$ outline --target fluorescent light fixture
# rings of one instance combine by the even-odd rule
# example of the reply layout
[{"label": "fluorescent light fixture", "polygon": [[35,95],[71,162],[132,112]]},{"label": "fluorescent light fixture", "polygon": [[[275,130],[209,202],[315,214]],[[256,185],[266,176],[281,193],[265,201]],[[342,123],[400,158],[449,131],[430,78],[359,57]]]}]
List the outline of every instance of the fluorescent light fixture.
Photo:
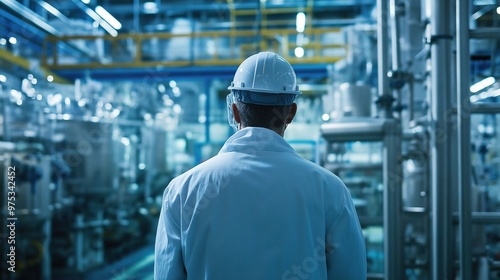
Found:
[{"label": "fluorescent light fixture", "polygon": [[473,103],[477,102],[478,101],[492,97],[496,97],[500,96],[500,88],[498,89],[491,89],[485,92],[483,92],[479,94],[472,95],[470,98],[470,102]]},{"label": "fluorescent light fixture", "polygon": [[111,36],[116,37],[117,35],[117,31],[110,25],[105,21],[101,19],[97,13],[91,9],[90,8],[86,8],[85,11],[87,14],[88,15],[102,26]]},{"label": "fluorescent light fixture", "polygon": [[10,43],[14,45],[15,44],[17,43],[17,39],[14,37],[10,37],[9,40]]},{"label": "fluorescent light fixture", "polygon": [[478,82],[470,87],[470,91],[473,93],[479,92],[489,86],[493,85],[495,82],[495,78],[493,77],[488,77]]},{"label": "fluorescent light fixture", "polygon": [[59,18],[66,18],[61,12],[54,7],[48,3],[44,1],[40,1],[39,4],[49,12],[55,16]]},{"label": "fluorescent light fixture", "polygon": [[500,96],[500,89],[498,89],[494,91],[493,90],[492,95],[493,97],[497,97]]},{"label": "fluorescent light fixture", "polygon": [[298,12],[296,18],[296,29],[298,33],[304,32],[305,28],[306,18],[304,13],[302,12]]},{"label": "fluorescent light fixture", "polygon": [[120,22],[114,17],[106,10],[101,6],[97,6],[95,9],[96,13],[102,17],[105,20],[114,28],[117,30],[121,29],[122,26]]},{"label": "fluorescent light fixture", "polygon": [[156,3],[154,2],[145,2],[143,5],[144,12],[149,14],[153,14],[158,12],[158,7]]},{"label": "fluorescent light fixture", "polygon": [[296,57],[300,58],[304,56],[304,49],[301,47],[296,47],[294,51]]}]

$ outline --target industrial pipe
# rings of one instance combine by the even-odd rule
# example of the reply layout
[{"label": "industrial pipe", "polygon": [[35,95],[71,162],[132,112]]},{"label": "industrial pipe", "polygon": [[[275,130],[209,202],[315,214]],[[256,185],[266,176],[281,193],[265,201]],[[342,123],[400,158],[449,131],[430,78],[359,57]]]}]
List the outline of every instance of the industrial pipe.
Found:
[{"label": "industrial pipe", "polygon": [[448,110],[450,106],[449,95],[451,91],[451,42],[450,19],[449,14],[451,6],[449,0],[431,1],[431,18],[430,22],[431,32],[431,37],[429,41],[431,45],[431,110],[430,114],[432,127],[431,134],[431,160],[432,228],[431,236],[432,244],[432,280],[451,279],[453,266],[451,223],[450,198],[450,186],[448,178],[448,170],[450,165],[448,161],[449,157],[448,147],[452,136],[448,134]]},{"label": "industrial pipe", "polygon": [[470,136],[471,131],[470,122],[470,114],[467,110],[470,106],[470,63],[469,40],[469,0],[456,0],[456,26],[457,34],[456,47],[457,53],[456,57],[457,71],[457,123],[458,127],[457,132],[458,148],[458,182],[459,224],[458,228],[460,241],[459,246],[460,272],[460,279],[472,279],[471,264],[472,257],[471,248],[471,224],[472,219],[471,192],[471,156],[470,147],[471,143]]},{"label": "industrial pipe", "polygon": [[387,75],[388,71],[388,28],[387,30],[388,22],[388,0],[377,0],[377,49],[378,71],[378,92],[379,98],[377,101],[382,118],[392,118],[392,103],[394,99],[389,89],[389,83]]}]

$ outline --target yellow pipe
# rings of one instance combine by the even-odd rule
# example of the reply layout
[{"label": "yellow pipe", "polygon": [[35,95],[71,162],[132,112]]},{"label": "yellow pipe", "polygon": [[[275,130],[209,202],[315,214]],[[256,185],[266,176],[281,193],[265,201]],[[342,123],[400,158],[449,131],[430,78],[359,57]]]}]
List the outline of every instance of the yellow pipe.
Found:
[{"label": "yellow pipe", "polygon": [[[6,62],[14,64],[28,71],[31,71],[30,62],[27,60],[21,57],[15,55],[8,51],[1,48],[0,49],[0,59],[5,60]],[[70,84],[70,82],[54,73],[44,67],[40,67],[41,70],[45,76],[44,77],[45,79],[48,75],[52,75],[54,79],[53,82],[57,83],[66,84]]]},{"label": "yellow pipe", "polygon": [[[230,22],[231,26],[230,29],[231,33],[235,32],[236,28],[236,17],[233,0],[227,0],[228,5],[230,14]],[[235,42],[234,36],[231,36],[230,39],[230,57],[233,57],[234,54]]]},{"label": "yellow pipe", "polygon": [[[155,38],[162,39],[168,39],[190,37],[206,37],[219,36],[221,37],[234,35],[242,37],[255,35],[257,33],[252,30],[232,30],[227,31],[208,31],[185,34],[158,33],[136,34],[121,34],[115,37],[104,35],[71,36],[65,36],[49,38],[48,41],[91,40],[102,39],[108,41],[112,41],[130,39],[138,40],[141,39],[143,40]],[[304,34],[315,32],[320,33],[337,32],[341,32],[341,28],[316,28],[316,29],[306,30]],[[295,34],[297,30],[293,29],[278,28],[276,29],[271,29],[263,30],[263,32],[272,33],[279,32],[289,34]]]}]

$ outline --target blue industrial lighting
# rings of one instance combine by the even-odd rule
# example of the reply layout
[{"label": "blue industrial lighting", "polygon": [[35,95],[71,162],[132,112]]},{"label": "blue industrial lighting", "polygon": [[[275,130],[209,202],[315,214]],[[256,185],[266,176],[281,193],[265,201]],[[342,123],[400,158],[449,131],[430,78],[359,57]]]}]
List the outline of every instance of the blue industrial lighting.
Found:
[{"label": "blue industrial lighting", "polygon": [[495,78],[493,77],[488,77],[476,83],[470,87],[470,91],[473,93],[479,92],[480,91],[494,84],[495,82]]},{"label": "blue industrial lighting", "polygon": [[298,12],[296,16],[296,28],[297,32],[301,33],[304,32],[305,28],[306,21],[306,17],[304,13],[302,12]]},{"label": "blue industrial lighting", "polygon": [[39,1],[38,4],[39,4],[45,9],[53,15],[60,19],[65,21],[67,20],[66,16],[65,16],[57,9],[48,3],[44,1]]},{"label": "blue industrial lighting", "polygon": [[89,16],[94,20],[100,24],[111,36],[115,37],[117,36],[117,32],[109,23],[104,20],[93,10],[87,7],[84,11]]},{"label": "blue industrial lighting", "polygon": [[[24,45],[28,45],[32,49],[37,52],[41,52],[42,48],[39,42],[43,41],[47,34],[31,25],[26,24],[25,22],[14,16],[3,9],[0,9],[0,26],[5,27],[0,29],[0,45],[5,45],[9,37],[15,34],[16,35],[20,34],[23,36],[17,36],[18,41]],[[65,44],[58,44],[58,48],[62,53],[78,55],[78,53],[69,47]],[[29,40],[25,40],[24,37],[29,38]],[[52,48],[48,48],[49,52]]]},{"label": "blue industrial lighting", "polygon": [[158,13],[159,10],[157,4],[154,2],[145,2],[143,5],[144,13],[149,14],[153,14]]},{"label": "blue industrial lighting", "polygon": [[101,6],[97,6],[95,9],[96,13],[100,16],[107,22],[115,29],[117,30],[121,29],[122,26],[120,22],[105,9]]}]

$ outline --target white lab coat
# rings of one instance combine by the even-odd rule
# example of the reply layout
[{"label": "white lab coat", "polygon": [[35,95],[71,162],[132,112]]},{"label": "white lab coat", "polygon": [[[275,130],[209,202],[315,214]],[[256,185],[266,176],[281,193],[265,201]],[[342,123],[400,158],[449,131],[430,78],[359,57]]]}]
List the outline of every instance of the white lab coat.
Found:
[{"label": "white lab coat", "polygon": [[339,178],[327,170],[300,157],[284,139],[272,130],[261,128],[246,128],[237,132],[226,141],[219,154],[174,179],[165,190],[156,238],[154,271],[155,279],[170,280],[184,279],[201,280],[287,279],[292,280],[337,279],[341,280],[366,279],[366,255],[364,239],[350,194]]}]

